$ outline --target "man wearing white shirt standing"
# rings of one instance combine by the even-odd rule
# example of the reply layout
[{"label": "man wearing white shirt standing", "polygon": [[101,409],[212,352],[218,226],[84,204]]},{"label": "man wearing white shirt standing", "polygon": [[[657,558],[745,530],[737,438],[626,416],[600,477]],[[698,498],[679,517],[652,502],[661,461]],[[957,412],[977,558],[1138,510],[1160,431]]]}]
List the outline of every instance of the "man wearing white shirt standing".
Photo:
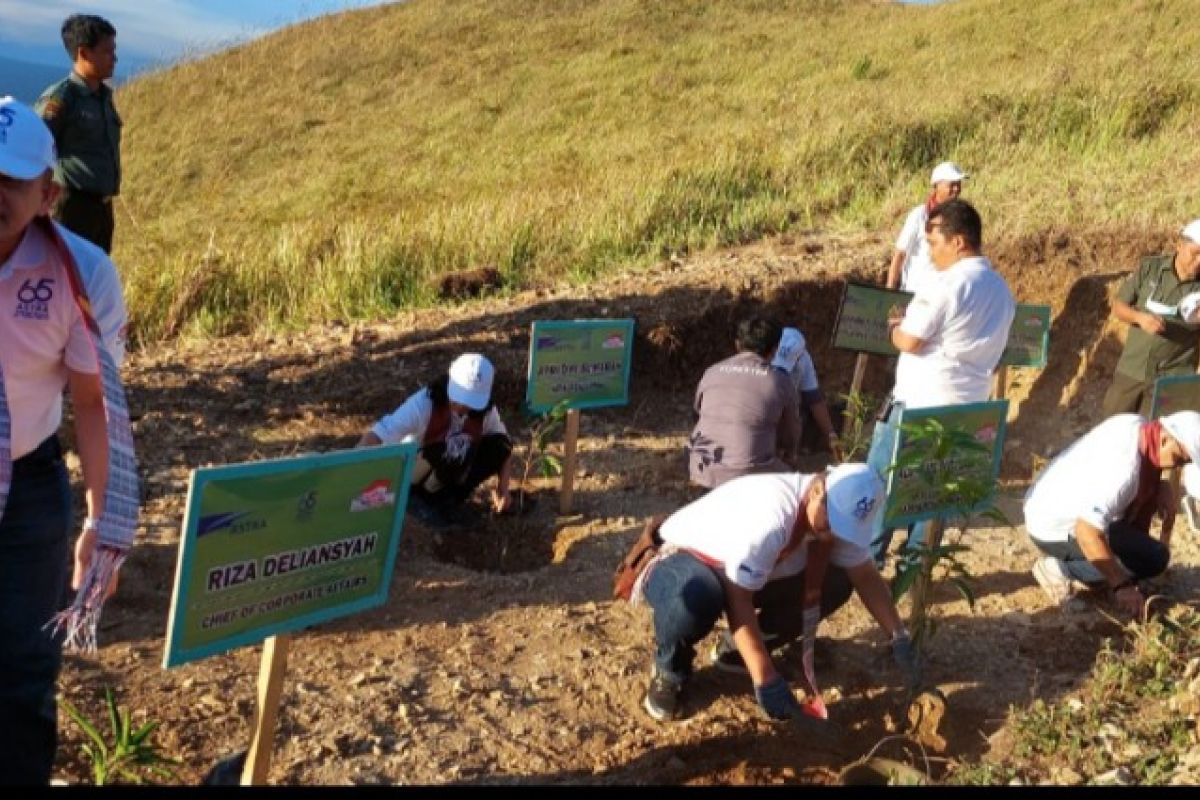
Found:
[{"label": "man wearing white shirt standing", "polygon": [[962,182],[969,177],[959,166],[952,162],[946,161],[937,165],[931,175],[932,190],[926,201],[911,210],[896,241],[893,256],[889,265],[886,284],[887,288],[916,292],[927,277],[937,273],[930,258],[925,228],[931,210],[938,205],[958,197],[961,192]]},{"label": "man wearing white shirt standing", "polygon": [[[982,224],[978,212],[968,203],[954,198],[932,209],[926,227],[927,244],[936,273],[922,285],[906,308],[889,316],[892,342],[900,352],[890,405],[874,430],[868,462],[884,475],[890,464],[901,408],[915,409],[986,401],[990,394],[990,378],[1005,348],[1015,311],[1015,301],[1003,278],[982,254]],[[871,547],[877,564],[882,564],[893,531],[884,527],[881,513]],[[909,537],[912,545],[923,541],[925,528],[922,523]]]},{"label": "man wearing white shirt standing", "polygon": [[[1151,421],[1134,414],[1118,414],[1104,421],[1052,460],[1026,494],[1024,509],[1025,524],[1032,541],[1044,555],[1033,566],[1034,577],[1053,601],[1061,604],[1071,596],[1074,582],[1109,590],[1119,608],[1139,619],[1144,615],[1146,598],[1137,581],[1163,573],[1169,562],[1171,536],[1178,504],[1170,483],[1162,479],[1163,470],[1200,461],[1200,412],[1184,411]],[[1157,540],[1148,533],[1154,515],[1162,517],[1161,529]]]}]

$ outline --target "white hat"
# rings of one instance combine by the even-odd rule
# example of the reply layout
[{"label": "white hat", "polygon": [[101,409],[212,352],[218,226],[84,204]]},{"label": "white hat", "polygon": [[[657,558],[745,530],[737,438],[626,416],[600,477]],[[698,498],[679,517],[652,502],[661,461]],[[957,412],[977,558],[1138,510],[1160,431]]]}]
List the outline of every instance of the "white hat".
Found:
[{"label": "white hat", "polygon": [[798,329],[791,327],[785,327],[771,364],[771,365],[786,372],[791,372],[807,347],[803,336]]},{"label": "white hat", "polygon": [[41,118],[29,107],[10,96],[0,98],[0,174],[19,180],[30,180],[38,177],[56,165],[56,155],[53,136]]},{"label": "white hat", "polygon": [[937,165],[932,172],[930,182],[932,186],[941,182],[958,182],[967,179],[969,176],[956,164],[948,160]]},{"label": "white hat", "polygon": [[1200,244],[1200,219],[1195,219],[1186,225],[1181,232],[1181,236],[1196,244]]},{"label": "white hat", "polygon": [[1179,312],[1180,316],[1184,322],[1190,325],[1195,325],[1200,324],[1200,292],[1193,292],[1182,298],[1179,304]]},{"label": "white hat", "polygon": [[1193,463],[1200,463],[1200,413],[1193,411],[1181,411],[1161,418],[1161,424],[1168,433],[1179,442]]},{"label": "white hat", "polygon": [[882,512],[885,488],[882,481],[874,469],[863,463],[841,464],[829,470],[826,475],[827,506],[830,525],[835,536],[859,547],[867,547],[872,540],[874,515]]},{"label": "white hat", "polygon": [[494,367],[487,358],[479,354],[470,353],[459,356],[449,368],[448,396],[451,401],[462,404],[474,410],[480,410],[486,407],[490,400],[494,374]]}]

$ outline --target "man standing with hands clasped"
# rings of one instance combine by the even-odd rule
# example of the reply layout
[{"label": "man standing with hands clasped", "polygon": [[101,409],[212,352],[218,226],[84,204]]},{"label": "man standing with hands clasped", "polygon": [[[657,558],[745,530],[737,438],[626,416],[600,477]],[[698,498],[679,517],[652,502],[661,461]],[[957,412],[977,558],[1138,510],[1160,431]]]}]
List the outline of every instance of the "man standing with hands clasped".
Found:
[{"label": "man standing with hands clasped", "polygon": [[1200,218],[1183,227],[1173,253],[1143,259],[1138,269],[1122,283],[1112,303],[1112,317],[1130,325],[1122,353],[1103,403],[1103,416],[1134,412],[1149,417],[1154,382],[1160,376],[1190,374],[1196,372],[1200,332]]},{"label": "man standing with hands clasped", "polygon": [[[892,395],[873,431],[868,463],[885,476],[891,461],[901,410],[981,402],[989,399],[991,376],[1004,350],[1015,311],[1015,301],[1004,280],[982,254],[982,223],[978,212],[965,201],[954,199],[931,209],[926,227],[927,244],[936,273],[923,283],[905,309],[896,309],[888,316],[892,343],[900,352]],[[882,513],[876,517],[876,532],[871,546],[877,565],[882,567],[893,530],[884,527]],[[928,524],[920,523],[911,532],[909,545],[923,543]]]}]

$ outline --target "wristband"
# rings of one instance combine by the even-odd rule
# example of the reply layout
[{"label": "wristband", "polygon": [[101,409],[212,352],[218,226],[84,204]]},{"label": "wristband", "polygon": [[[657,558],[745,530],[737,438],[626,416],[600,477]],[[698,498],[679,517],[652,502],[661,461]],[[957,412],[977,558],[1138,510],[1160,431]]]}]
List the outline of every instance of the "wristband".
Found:
[{"label": "wristband", "polygon": [[99,519],[94,517],[89,516],[85,518],[82,527],[82,531],[94,530],[98,530],[99,526]]}]

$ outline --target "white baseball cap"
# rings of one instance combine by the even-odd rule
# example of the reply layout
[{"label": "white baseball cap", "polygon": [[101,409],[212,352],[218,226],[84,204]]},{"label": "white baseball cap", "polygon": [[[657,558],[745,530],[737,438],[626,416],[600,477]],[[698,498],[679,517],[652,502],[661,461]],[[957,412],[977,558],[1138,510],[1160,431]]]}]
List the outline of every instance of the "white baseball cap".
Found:
[{"label": "white baseball cap", "polygon": [[791,327],[785,327],[783,331],[781,338],[771,363],[776,368],[789,372],[793,369],[806,348],[806,344],[803,336],[798,329]]},{"label": "white baseball cap", "polygon": [[1196,244],[1200,244],[1200,219],[1195,219],[1186,225],[1181,232],[1181,236]]},{"label": "white baseball cap", "polygon": [[941,182],[958,182],[967,179],[969,176],[956,164],[948,160],[937,165],[932,172],[930,182],[932,186]]},{"label": "white baseball cap", "polygon": [[474,410],[480,410],[486,407],[490,400],[494,374],[494,368],[490,361],[482,355],[474,353],[468,353],[459,356],[451,365],[449,371],[448,396],[451,401],[462,404]]},{"label": "white baseball cap", "polygon": [[19,180],[30,180],[38,177],[56,165],[56,155],[53,136],[41,118],[29,107],[10,96],[0,97],[0,174]]},{"label": "white baseball cap", "polygon": [[873,524],[875,515],[882,512],[885,488],[883,483],[876,471],[865,463],[840,464],[826,472],[827,507],[830,525],[835,536],[859,547],[865,547],[870,544],[873,534]]},{"label": "white baseball cap", "polygon": [[1179,313],[1184,322],[1190,325],[1195,325],[1200,324],[1200,292],[1193,292],[1182,298],[1179,304]]},{"label": "white baseball cap", "polygon": [[1200,463],[1200,413],[1193,411],[1181,411],[1161,418],[1162,425],[1172,437],[1178,440],[1193,463]]}]

